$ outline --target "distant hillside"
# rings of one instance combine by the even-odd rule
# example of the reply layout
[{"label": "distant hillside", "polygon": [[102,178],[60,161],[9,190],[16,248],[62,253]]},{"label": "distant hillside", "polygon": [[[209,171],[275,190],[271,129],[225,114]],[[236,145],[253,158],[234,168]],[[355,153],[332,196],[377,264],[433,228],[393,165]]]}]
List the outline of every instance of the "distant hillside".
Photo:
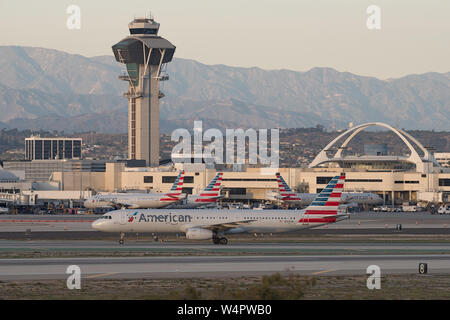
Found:
[{"label": "distant hillside", "polygon": [[[161,127],[163,132],[168,132],[177,127],[191,128],[194,120],[203,119],[206,127],[251,127],[258,128],[281,127],[308,127],[316,125],[343,127],[351,121],[358,123],[373,121],[380,121],[408,129],[425,129],[448,130],[450,121],[450,74],[429,73],[385,81],[370,77],[360,76],[327,68],[314,68],[306,72],[283,70],[265,70],[257,68],[240,68],[221,65],[205,65],[195,61],[177,58],[167,66],[170,80],[160,84],[166,96],[161,102]],[[39,129],[75,131],[126,132],[126,99],[121,95],[126,89],[126,83],[116,78],[122,69],[112,56],[103,56],[90,58],[49,49],[0,45],[0,127],[34,128]]]}]

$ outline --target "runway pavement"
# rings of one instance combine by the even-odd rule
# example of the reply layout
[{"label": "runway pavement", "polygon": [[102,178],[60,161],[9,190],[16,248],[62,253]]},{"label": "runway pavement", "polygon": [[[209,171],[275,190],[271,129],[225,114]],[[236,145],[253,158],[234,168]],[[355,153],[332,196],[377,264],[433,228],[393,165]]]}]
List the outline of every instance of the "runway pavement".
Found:
[{"label": "runway pavement", "polygon": [[313,243],[305,242],[282,243],[276,242],[269,243],[247,242],[231,243],[225,246],[209,243],[196,241],[184,242],[164,243],[144,241],[129,241],[122,245],[118,244],[117,241],[88,240],[42,241],[26,241],[2,240],[0,243],[0,252],[11,251],[17,252],[30,250],[33,251],[39,250],[44,251],[83,251],[87,252],[100,251],[113,251],[117,252],[140,251],[149,253],[156,252],[187,252],[191,251],[196,252],[224,252],[247,253],[300,253],[310,250],[316,251],[323,250],[338,253],[343,250],[352,250],[362,252],[368,252],[389,251],[393,253],[413,251],[427,254],[431,252],[446,253],[450,253],[450,243],[437,241],[433,242],[416,242],[412,241],[392,243],[388,242],[370,242],[362,240],[357,242],[327,241]]},{"label": "runway pavement", "polygon": [[[68,266],[74,264],[80,266],[83,279],[102,278],[157,278],[220,277],[267,274],[278,272],[294,272],[307,275],[352,275],[365,274],[368,266],[372,264],[380,265],[382,273],[417,273],[419,262],[428,263],[429,272],[450,274],[450,245],[436,236],[450,235],[450,216],[431,215],[427,213],[356,213],[348,220],[316,229],[303,230],[295,235],[389,235],[430,235],[429,242],[414,241],[391,243],[370,242],[362,237],[357,241],[329,241],[324,238],[318,243],[268,242],[271,236],[266,234],[263,242],[254,241],[252,234],[236,243],[231,236],[229,246],[219,246],[204,242],[167,242],[137,241],[136,235],[129,235],[124,246],[117,245],[117,234],[100,233],[90,228],[91,221],[99,217],[89,216],[0,216],[0,253],[5,257],[15,254],[46,254],[51,257],[60,254],[67,256],[59,258],[0,258],[0,280],[35,279],[64,279],[68,276],[65,272]],[[402,231],[395,230],[396,224],[402,224]],[[80,255],[92,255],[83,259]]]},{"label": "runway pavement", "polygon": [[245,256],[145,257],[107,258],[97,257],[93,258],[35,259],[0,259],[0,280],[17,280],[64,279],[68,277],[66,270],[69,265],[76,265],[80,267],[82,279],[102,278],[115,279],[133,278],[137,279],[148,278],[177,278],[210,277],[252,276],[280,272],[287,272],[305,275],[361,275],[366,274],[367,267],[371,265],[379,265],[382,274],[411,274],[418,273],[419,263],[428,263],[428,273],[433,274],[450,274],[450,255],[381,255],[377,256],[369,255],[327,255],[325,256]]},{"label": "runway pavement", "polygon": [[[321,236],[380,236],[384,235],[389,236],[401,235],[444,236],[450,236],[450,228],[404,228],[400,231],[396,230],[394,226],[386,228],[370,228],[340,229],[328,229],[324,228],[308,229],[302,230],[295,233],[271,234],[256,235],[261,239],[270,240],[274,237],[281,237],[286,240],[301,236],[309,237],[314,236],[320,237]],[[20,232],[0,232],[0,240],[53,240],[57,241],[64,240],[77,240],[86,239],[94,240],[109,239],[114,241],[119,239],[119,233],[106,233],[95,231],[75,231],[68,230],[64,231],[32,231],[28,233],[24,231]],[[151,241],[152,233],[139,233],[138,235],[132,233],[127,235],[128,239],[144,238],[145,237]],[[160,238],[176,240],[176,235],[170,234],[159,234]],[[245,237],[249,239],[254,236],[247,234],[240,234],[240,238]],[[179,236],[184,236],[180,232]],[[233,237],[229,239],[233,242]]]},{"label": "runway pavement", "polygon": [[[232,236],[228,246],[218,246],[203,242],[156,243],[151,241],[136,241],[136,235],[128,235],[128,241],[122,246],[117,244],[117,234],[107,234],[94,231],[89,227],[94,217],[76,216],[40,216],[1,216],[0,224],[0,253],[4,254],[41,253],[52,255],[73,253],[71,257],[60,258],[0,259],[0,280],[37,279],[63,279],[68,277],[65,272],[68,265],[80,265],[83,279],[102,278],[161,278],[216,277],[269,274],[276,272],[294,272],[307,275],[338,275],[365,274],[367,267],[372,264],[380,265],[382,273],[417,273],[419,262],[427,262],[430,273],[439,273],[450,274],[450,245],[446,242],[431,238],[432,243],[415,241],[399,243],[380,242],[369,242],[362,237],[360,241],[346,242],[329,241],[322,239],[321,243],[262,243],[250,238],[233,243]],[[450,220],[450,216],[437,216],[424,213],[403,213],[389,214],[361,213],[350,216],[351,219],[321,228],[300,231],[297,235],[396,235],[401,234],[450,235],[450,228],[446,225]],[[402,223],[403,231],[397,231],[395,227],[397,223]],[[107,257],[113,255],[142,255],[129,257]],[[80,254],[97,256],[88,258],[75,257]],[[270,235],[265,235],[265,241],[270,241]],[[44,241],[38,239],[52,239]]]},{"label": "runway pavement", "polygon": [[400,242],[396,243],[382,242],[366,242],[362,241],[354,242],[329,242],[310,243],[306,242],[286,243],[268,243],[248,242],[232,243],[226,246],[215,245],[203,242],[167,243],[140,242],[132,241],[128,242],[123,246],[114,241],[23,241],[15,241],[5,240],[0,242],[0,257],[26,257],[30,255],[37,257],[62,257],[97,256],[180,256],[184,255],[197,256],[213,255],[218,256],[222,255],[227,256],[233,255],[237,256],[272,255],[347,255],[351,254],[356,255],[366,254],[377,255],[389,254],[394,255],[417,254],[427,255],[434,254],[450,254],[450,246],[448,242]]}]

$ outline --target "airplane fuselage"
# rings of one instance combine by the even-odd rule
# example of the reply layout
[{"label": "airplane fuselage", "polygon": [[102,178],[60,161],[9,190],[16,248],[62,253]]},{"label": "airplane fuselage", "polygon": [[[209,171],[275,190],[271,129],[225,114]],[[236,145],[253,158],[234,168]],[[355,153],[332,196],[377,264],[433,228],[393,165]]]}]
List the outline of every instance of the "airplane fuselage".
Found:
[{"label": "airplane fuselage", "polygon": [[212,197],[208,199],[202,198],[200,196],[196,195],[188,195],[187,198],[171,204],[167,206],[167,209],[192,209],[204,207],[212,207],[217,206],[217,199],[221,197],[220,196],[216,197]]},{"label": "airplane fuselage", "polygon": [[127,193],[121,194],[115,193],[117,194],[112,194],[98,195],[91,198],[85,201],[84,206],[87,208],[114,207],[123,205],[129,208],[162,208],[167,206],[175,202],[180,201],[180,199],[175,197],[169,197],[164,194],[155,194]]},{"label": "airplane fuselage", "polygon": [[223,233],[268,232],[276,233],[293,231],[315,227],[328,223],[336,222],[336,217],[328,218],[313,218],[306,216],[304,210],[222,210],[218,209],[188,210],[180,210],[172,211],[164,209],[160,210],[143,209],[133,210],[128,210],[109,211],[105,216],[111,216],[111,219],[98,219],[93,224],[93,228],[101,231],[110,232],[119,232],[123,233],[134,232],[175,233],[180,233],[188,231],[191,228],[211,227],[213,225],[230,224],[248,221],[247,223],[240,225]]},{"label": "airplane fuselage", "polygon": [[[382,203],[382,199],[376,194],[370,193],[358,193],[344,192],[342,194],[341,203],[346,203],[369,204],[374,205]],[[284,197],[280,195],[276,196],[277,199],[290,203],[303,205],[307,205],[311,204],[313,200],[317,197],[318,194],[310,193],[297,193],[292,197]]]}]

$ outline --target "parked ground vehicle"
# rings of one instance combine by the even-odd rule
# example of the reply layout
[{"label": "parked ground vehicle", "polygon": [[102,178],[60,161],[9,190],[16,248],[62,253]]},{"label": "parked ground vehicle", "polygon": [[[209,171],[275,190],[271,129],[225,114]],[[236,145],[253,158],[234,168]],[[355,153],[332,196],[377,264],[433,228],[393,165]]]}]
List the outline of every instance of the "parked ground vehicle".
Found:
[{"label": "parked ground vehicle", "polygon": [[446,205],[444,205],[440,207],[437,211],[437,213],[442,214],[450,214],[450,206]]},{"label": "parked ground vehicle", "polygon": [[402,207],[402,211],[407,212],[417,212],[418,210],[417,211],[417,206],[413,205],[403,205]]},{"label": "parked ground vehicle", "polygon": [[401,208],[389,206],[381,206],[377,207],[374,207],[372,210],[375,212],[400,212],[402,211]]}]

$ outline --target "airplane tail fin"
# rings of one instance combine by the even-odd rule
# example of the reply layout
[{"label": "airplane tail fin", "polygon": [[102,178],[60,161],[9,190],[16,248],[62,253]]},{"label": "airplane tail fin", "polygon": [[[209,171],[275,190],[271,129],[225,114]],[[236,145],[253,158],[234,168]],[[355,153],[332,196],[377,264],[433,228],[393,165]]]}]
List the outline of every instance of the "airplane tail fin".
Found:
[{"label": "airplane tail fin", "polygon": [[180,172],[172,186],[170,190],[166,195],[174,197],[180,196],[181,195],[184,181],[184,170]]},{"label": "airplane tail fin", "polygon": [[342,193],[344,187],[345,179],[345,175],[344,173],[339,176],[333,177],[328,184],[320,193],[314,200],[306,209],[305,214],[299,222],[325,223],[336,222],[336,219],[343,216],[338,214],[338,207],[341,201]]},{"label": "airplane tail fin", "polygon": [[302,200],[298,198],[296,193],[294,193],[287,183],[286,183],[284,179],[280,174],[281,173],[276,173],[277,180],[278,184],[278,189],[280,196],[281,200],[287,200],[285,201],[294,200]]},{"label": "airplane tail fin", "polygon": [[207,186],[200,194],[198,198],[194,201],[197,202],[212,203],[218,201],[216,200],[220,197],[220,193],[222,182],[222,177],[223,173],[219,172],[211,181]]}]

